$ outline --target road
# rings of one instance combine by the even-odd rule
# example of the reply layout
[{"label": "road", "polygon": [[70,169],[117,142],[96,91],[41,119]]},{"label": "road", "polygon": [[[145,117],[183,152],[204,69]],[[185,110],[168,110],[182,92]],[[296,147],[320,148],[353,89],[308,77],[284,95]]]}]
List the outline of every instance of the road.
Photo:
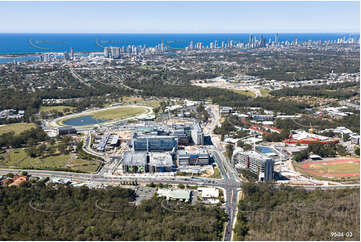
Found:
[{"label": "road", "polygon": [[[139,105],[124,105],[120,103],[117,103],[120,105],[114,104],[112,106],[104,108],[87,110],[79,113],[75,113],[60,117],[53,120],[48,123],[49,127],[55,129],[61,126],[56,123],[61,120],[66,119],[74,118],[82,116],[87,116],[100,111],[104,111],[113,109],[117,109],[120,107],[131,107],[138,108],[140,107],[146,109],[146,112],[142,113],[138,115],[127,118],[111,120],[112,121],[102,123],[102,126],[105,126],[114,125],[115,123],[122,122],[133,119],[135,119],[145,114],[150,114],[154,111],[151,107]],[[95,125],[85,125],[83,126],[78,126],[75,128],[79,131],[85,131],[93,129]]]},{"label": "road", "polygon": [[226,203],[226,210],[229,218],[226,225],[224,236],[224,241],[230,241],[232,237],[233,231],[233,227],[236,216],[237,206],[237,199],[240,186],[242,182],[239,177],[238,173],[233,166],[229,163],[227,159],[223,153],[224,148],[222,144],[219,135],[214,134],[213,131],[216,126],[221,124],[220,123],[219,107],[215,105],[210,105],[206,107],[211,117],[211,122],[204,128],[205,134],[211,136],[212,140],[213,146],[208,148],[209,153],[213,156],[222,175],[224,184],[222,187],[225,191]]},{"label": "road", "polygon": [[[213,145],[207,146],[208,151],[215,161],[224,179],[186,177],[176,176],[163,176],[151,174],[142,174],[112,175],[116,166],[120,164],[120,159],[113,159],[110,157],[105,157],[105,162],[103,167],[95,174],[80,173],[56,171],[40,170],[0,169],[0,176],[10,172],[15,173],[19,173],[26,170],[31,175],[41,177],[50,177],[65,178],[77,181],[97,183],[107,185],[114,185],[114,181],[120,182],[123,181],[136,181],[141,184],[152,183],[183,184],[214,187],[221,188],[225,191],[225,205],[228,218],[224,233],[224,240],[229,241],[232,239],[233,227],[236,217],[237,205],[237,200],[242,181],[239,177],[238,173],[223,154],[224,148],[220,139],[219,135],[215,135],[213,131],[216,126],[220,124],[219,108],[215,105],[208,105],[207,108],[211,117],[211,121],[204,128],[204,133],[212,138]],[[84,142],[84,150],[91,154],[99,156],[100,155],[90,149],[90,130]],[[305,188],[310,190],[318,188],[325,189],[343,188],[352,186],[343,185],[339,186],[306,186]]]},{"label": "road", "polygon": [[78,75],[74,70],[73,68],[70,68],[70,71],[73,77],[75,78],[80,82],[85,85],[89,87],[92,87],[91,84],[88,83],[87,80],[85,80]]}]

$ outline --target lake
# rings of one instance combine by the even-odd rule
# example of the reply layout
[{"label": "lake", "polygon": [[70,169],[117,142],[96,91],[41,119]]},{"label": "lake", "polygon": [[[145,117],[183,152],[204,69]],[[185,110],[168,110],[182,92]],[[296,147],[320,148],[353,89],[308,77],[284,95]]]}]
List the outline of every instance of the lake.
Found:
[{"label": "lake", "polygon": [[63,122],[64,125],[77,126],[91,125],[105,122],[106,120],[99,120],[95,119],[91,116],[80,116],[82,117],[77,117],[69,119]]}]

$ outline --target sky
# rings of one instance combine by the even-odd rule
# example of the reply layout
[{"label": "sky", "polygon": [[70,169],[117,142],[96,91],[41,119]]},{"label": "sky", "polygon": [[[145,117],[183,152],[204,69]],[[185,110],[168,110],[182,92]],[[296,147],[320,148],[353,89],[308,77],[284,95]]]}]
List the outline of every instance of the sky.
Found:
[{"label": "sky", "polygon": [[251,33],[334,33],[339,32],[348,33],[360,33],[360,2],[354,2],[0,2],[0,33]]}]

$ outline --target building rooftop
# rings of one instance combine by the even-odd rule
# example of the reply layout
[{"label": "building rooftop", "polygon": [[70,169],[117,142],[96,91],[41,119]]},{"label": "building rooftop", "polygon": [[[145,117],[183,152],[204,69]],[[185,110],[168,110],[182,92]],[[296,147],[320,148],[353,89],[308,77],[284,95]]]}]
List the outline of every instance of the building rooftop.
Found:
[{"label": "building rooftop", "polygon": [[171,154],[167,152],[150,152],[149,154],[150,158],[149,165],[156,166],[172,166],[173,164],[173,162]]},{"label": "building rooftop", "polygon": [[247,155],[248,156],[256,159],[265,161],[269,159],[271,159],[257,152],[253,151],[245,151],[247,152],[242,152],[243,155]]},{"label": "building rooftop", "polygon": [[119,136],[118,135],[114,135],[112,138],[111,142],[111,146],[112,145],[118,144],[117,143],[119,139]]},{"label": "building rooftop", "polygon": [[126,151],[125,153],[124,151],[123,161],[122,159],[122,164],[127,165],[135,166],[140,165],[146,165],[147,160],[147,156],[146,152],[140,152],[142,151],[136,152],[130,151]]},{"label": "building rooftop", "polygon": [[188,201],[190,200],[191,192],[190,190],[186,189],[159,189],[157,193],[158,193],[159,196],[163,196],[167,198],[167,200],[172,199],[176,199]]},{"label": "building rooftop", "polygon": [[64,131],[67,130],[71,130],[75,129],[71,126],[60,126],[62,127],[58,127],[58,130]]},{"label": "building rooftop", "polygon": [[219,190],[215,188],[209,188],[201,187],[196,190],[200,191],[200,194],[202,198],[214,198],[219,197]]},{"label": "building rooftop", "polygon": [[205,149],[196,149],[198,150],[193,150],[189,151],[185,150],[178,150],[177,152],[178,156],[187,156],[192,155],[207,156],[209,155],[208,151]]}]

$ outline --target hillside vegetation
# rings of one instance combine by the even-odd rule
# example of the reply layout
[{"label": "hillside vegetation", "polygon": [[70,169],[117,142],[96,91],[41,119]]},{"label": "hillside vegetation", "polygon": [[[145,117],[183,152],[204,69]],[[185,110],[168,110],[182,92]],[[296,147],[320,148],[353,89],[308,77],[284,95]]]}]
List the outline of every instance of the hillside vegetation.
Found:
[{"label": "hillside vegetation", "polygon": [[[239,211],[235,228],[236,240],[272,240],[276,241],[313,240],[354,240],[359,241],[360,237],[360,194],[359,189],[329,190],[323,191],[321,190],[309,191],[288,187],[283,187],[277,188],[272,185],[266,184],[261,184],[249,183],[243,185],[244,199],[239,202]],[[340,232],[338,235],[333,232]]]}]

